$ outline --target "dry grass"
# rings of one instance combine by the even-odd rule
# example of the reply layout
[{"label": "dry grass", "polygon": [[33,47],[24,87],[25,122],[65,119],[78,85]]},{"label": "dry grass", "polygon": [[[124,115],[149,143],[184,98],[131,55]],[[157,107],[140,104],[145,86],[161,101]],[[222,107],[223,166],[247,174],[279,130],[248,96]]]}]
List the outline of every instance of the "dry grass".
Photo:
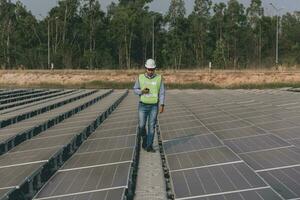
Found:
[{"label": "dry grass", "polygon": [[[14,71],[0,71],[0,85],[3,86],[26,87],[50,87],[63,88],[67,87],[78,88],[131,88],[138,74],[144,72],[137,70],[97,70],[93,71],[79,70],[57,70],[53,71],[39,70],[16,70]],[[300,85],[300,71],[273,71],[267,70],[227,71],[221,70],[209,72],[205,70],[182,70],[178,71],[168,70],[163,71],[158,71],[158,73],[162,74],[167,85],[171,88],[264,88],[285,87],[294,86],[296,87]]]}]

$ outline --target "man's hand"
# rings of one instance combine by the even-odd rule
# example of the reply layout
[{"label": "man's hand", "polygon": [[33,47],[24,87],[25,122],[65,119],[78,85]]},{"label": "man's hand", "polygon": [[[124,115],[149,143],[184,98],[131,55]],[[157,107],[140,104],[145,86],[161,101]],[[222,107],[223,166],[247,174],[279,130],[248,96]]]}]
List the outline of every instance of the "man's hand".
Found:
[{"label": "man's hand", "polygon": [[141,94],[148,94],[149,93],[149,89],[148,88],[144,88],[141,92],[143,93]]},{"label": "man's hand", "polygon": [[164,105],[160,105],[159,114],[160,112],[160,114],[164,112]]}]

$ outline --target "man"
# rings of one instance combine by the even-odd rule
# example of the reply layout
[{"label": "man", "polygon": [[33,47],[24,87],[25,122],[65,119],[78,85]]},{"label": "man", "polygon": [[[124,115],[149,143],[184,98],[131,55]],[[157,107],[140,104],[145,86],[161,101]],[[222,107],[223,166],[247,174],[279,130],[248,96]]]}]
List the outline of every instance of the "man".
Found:
[{"label": "man", "polygon": [[[158,111],[163,114],[164,110],[165,88],[162,79],[161,75],[155,74],[156,65],[154,59],[148,59],[145,64],[146,72],[145,74],[140,74],[134,86],[134,93],[140,96],[139,109],[139,136],[142,137],[142,147],[149,152],[155,152],[153,147],[153,143],[155,131],[155,127],[157,119]],[[148,130],[146,135],[146,125],[148,119]]]}]

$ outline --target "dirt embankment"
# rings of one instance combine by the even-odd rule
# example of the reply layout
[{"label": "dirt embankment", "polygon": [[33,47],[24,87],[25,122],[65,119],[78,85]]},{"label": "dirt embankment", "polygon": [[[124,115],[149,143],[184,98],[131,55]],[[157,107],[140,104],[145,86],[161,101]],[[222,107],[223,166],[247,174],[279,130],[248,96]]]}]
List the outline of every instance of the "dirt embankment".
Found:
[{"label": "dirt embankment", "polygon": [[[131,83],[135,81],[138,74],[144,71],[132,70],[125,71],[121,70],[100,70],[94,71],[72,70],[47,71],[37,70],[33,71],[27,70],[26,71],[20,70],[14,71],[0,71],[0,85],[4,86],[27,87],[43,85],[79,86],[85,84],[94,82],[109,83]],[[275,71],[214,71],[210,72],[202,70],[189,70],[175,71],[167,70],[165,71],[158,71],[158,73],[162,74],[166,83],[169,84],[212,84],[221,87],[229,87],[238,85],[255,84],[290,83],[300,83],[300,71],[281,72]]]}]

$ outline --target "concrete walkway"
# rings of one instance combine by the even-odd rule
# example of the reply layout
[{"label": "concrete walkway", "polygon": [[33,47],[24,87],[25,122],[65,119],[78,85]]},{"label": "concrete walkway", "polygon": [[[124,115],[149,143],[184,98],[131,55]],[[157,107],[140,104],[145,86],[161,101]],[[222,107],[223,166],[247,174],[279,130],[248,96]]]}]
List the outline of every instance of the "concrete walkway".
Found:
[{"label": "concrete walkway", "polygon": [[162,168],[162,164],[160,155],[159,151],[157,135],[156,134],[154,141],[154,148],[156,151],[156,153],[149,153],[142,149],[140,151],[140,157],[138,173],[137,180],[135,200],[167,200],[166,189],[164,177]]}]

